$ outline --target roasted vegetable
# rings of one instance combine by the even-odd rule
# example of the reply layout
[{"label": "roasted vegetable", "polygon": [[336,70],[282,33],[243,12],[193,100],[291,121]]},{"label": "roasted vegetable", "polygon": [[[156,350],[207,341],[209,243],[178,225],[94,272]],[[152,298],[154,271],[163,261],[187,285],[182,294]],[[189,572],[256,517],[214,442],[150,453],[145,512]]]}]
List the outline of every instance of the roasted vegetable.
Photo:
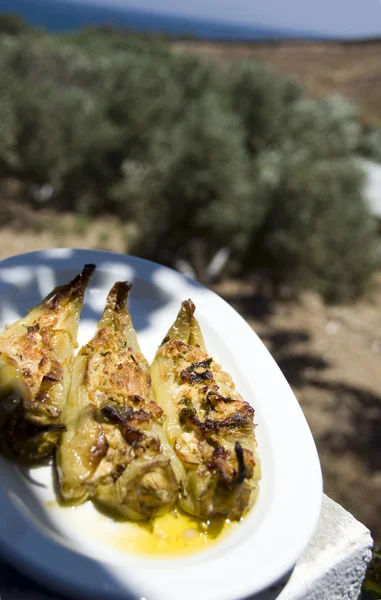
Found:
[{"label": "roasted vegetable", "polygon": [[164,426],[168,441],[182,463],[180,506],[189,513],[204,518],[220,515],[233,519],[239,519],[255,500],[260,476],[259,462],[256,456],[256,443],[253,420],[254,410],[237,392],[230,376],[206,353],[203,337],[197,321],[194,316],[195,305],[190,300],[183,302],[176,320],[158,350],[151,368],[152,383],[156,400],[167,416]]},{"label": "roasted vegetable", "polygon": [[89,498],[132,520],[149,519],[170,509],[178,497],[178,483],[171,464],[179,462],[166,440],[162,427],[163,412],[153,400],[148,364],[141,352],[126,303],[131,284],[120,282],[115,284],[108,296],[105,310],[93,339],[81,349],[75,360],[72,391],[70,396],[66,422],[67,430],[63,435],[57,458],[58,471],[62,498],[71,503],[79,503]]},{"label": "roasted vegetable", "polygon": [[7,328],[0,335],[0,438],[3,451],[21,461],[30,462],[37,461],[52,453],[64,428],[62,418],[70,388],[74,353],[80,312],[82,307],[85,289],[94,270],[95,265],[86,265],[81,273],[68,284],[57,287],[37,306],[30,311],[26,316]]}]

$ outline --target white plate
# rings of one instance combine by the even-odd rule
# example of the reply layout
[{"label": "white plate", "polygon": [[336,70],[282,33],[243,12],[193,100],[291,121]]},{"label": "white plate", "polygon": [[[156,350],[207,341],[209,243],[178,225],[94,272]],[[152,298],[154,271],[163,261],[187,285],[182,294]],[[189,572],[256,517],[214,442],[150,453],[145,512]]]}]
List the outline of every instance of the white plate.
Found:
[{"label": "white plate", "polygon": [[174,559],[141,558],[114,550],[91,536],[91,524],[95,514],[88,503],[79,513],[69,509],[48,509],[45,502],[55,499],[51,467],[40,467],[27,473],[0,457],[0,550],[7,559],[25,573],[62,592],[89,598],[125,599],[135,597],[151,600],[234,600],[245,598],[271,585],[291,569],[311,538],[320,513],[322,486],[320,465],[311,433],[298,403],[280,370],[263,344],[245,321],[221,298],[198,284],[167,268],[138,258],[99,251],[57,249],[26,254],[10,258],[0,263],[0,328],[10,323],[39,301],[57,284],[65,283],[87,263],[96,263],[97,269],[87,291],[79,332],[79,343],[85,343],[94,332],[108,290],[116,280],[131,280],[134,284],[129,304],[143,351],[150,360],[178,311],[181,300],[193,298],[208,349],[232,375],[239,390],[256,411],[257,434],[263,474],[257,503],[238,528],[210,549],[191,556]]}]

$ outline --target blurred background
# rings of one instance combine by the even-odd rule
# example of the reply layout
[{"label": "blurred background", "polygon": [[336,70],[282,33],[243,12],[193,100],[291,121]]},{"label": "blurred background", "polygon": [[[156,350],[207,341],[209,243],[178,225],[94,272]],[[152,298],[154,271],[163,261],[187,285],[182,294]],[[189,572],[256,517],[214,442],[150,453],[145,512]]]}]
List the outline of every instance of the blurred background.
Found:
[{"label": "blurred background", "polygon": [[294,390],[315,437],[324,473],[325,491],[368,526],[377,540],[381,541],[381,241],[381,3],[359,3],[354,0],[321,1],[314,6],[301,0],[218,1],[146,0],[136,3],[126,1],[0,0],[0,258],[27,251],[60,246],[96,248],[139,255],[174,267],[216,290],[244,316],[269,347]]}]

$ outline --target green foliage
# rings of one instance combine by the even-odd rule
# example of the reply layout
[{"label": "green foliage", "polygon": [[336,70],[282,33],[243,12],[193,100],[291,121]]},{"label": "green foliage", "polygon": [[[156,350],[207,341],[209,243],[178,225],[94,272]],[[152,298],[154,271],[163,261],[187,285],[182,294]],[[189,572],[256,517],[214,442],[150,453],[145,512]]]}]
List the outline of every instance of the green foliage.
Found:
[{"label": "green foliage", "polygon": [[280,142],[288,153],[298,152],[311,159],[318,158],[335,158],[348,155],[356,150],[360,142],[361,130],[356,108],[352,103],[341,97],[336,96],[328,99],[303,99],[293,104],[289,111],[287,120],[284,125],[284,136],[280,136]]},{"label": "green foliage", "polygon": [[308,286],[318,290],[330,301],[348,300],[362,293],[371,274],[379,262],[376,224],[361,194],[363,183],[362,173],[355,161],[355,153],[358,149],[361,132],[355,108],[350,102],[338,97],[322,100],[298,99],[289,108],[282,135],[268,149],[256,154],[255,167],[257,184],[265,198],[266,211],[260,229],[251,239],[243,259],[244,264],[250,268],[261,266],[271,270],[273,276],[277,281],[290,283],[295,287]]},{"label": "green foliage", "polygon": [[237,65],[235,64],[227,70],[226,77],[229,84],[228,92],[231,97],[232,109],[240,117],[244,130],[246,148],[251,155],[257,155],[261,150],[277,144],[282,140],[289,116],[289,110],[302,95],[302,89],[296,83],[280,76],[260,62],[250,60]]},{"label": "green foliage", "polygon": [[134,251],[170,264],[180,257],[193,259],[193,241],[203,241],[203,265],[222,245],[232,249],[235,264],[243,264],[246,269],[269,268],[277,279],[315,287],[331,299],[346,299],[361,293],[377,261],[375,227],[361,196],[361,176],[352,160],[356,152],[375,157],[379,146],[378,132],[362,133],[355,107],[343,98],[308,100],[299,85],[276,74],[259,62],[249,61],[225,65],[172,50],[159,36],[150,37],[109,28],[87,30],[78,34],[56,37],[25,31],[0,22],[0,32],[8,30],[0,39],[0,122],[0,167],[3,174],[23,181],[27,187],[50,183],[55,189],[49,204],[59,210],[76,210],[87,218],[98,213],[112,213],[134,225],[128,242]]},{"label": "green foliage", "polygon": [[375,225],[359,192],[363,174],[351,158],[322,159],[311,162],[305,158],[289,155],[281,166],[280,183],[270,192],[271,208],[251,250],[265,266],[270,266],[280,279],[296,286],[309,286],[320,291],[329,301],[350,300],[362,292],[378,261]]},{"label": "green foliage", "polygon": [[167,131],[158,130],[153,137],[149,150],[141,162],[127,161],[124,165],[124,176],[114,189],[115,197],[126,204],[128,218],[136,218],[141,227],[140,248],[146,251],[154,251],[163,261],[181,249],[187,241],[197,237],[207,237],[213,249],[227,243],[234,244],[242,224],[243,211],[251,199],[250,194],[249,163],[242,147],[240,126],[235,116],[227,110],[219,96],[205,92],[197,101],[188,103],[187,111],[182,120],[176,123]]},{"label": "green foliage", "polygon": [[16,140],[17,132],[17,122],[13,104],[6,90],[0,88],[0,121],[1,125],[0,130],[0,169],[9,171],[17,162]]},{"label": "green foliage", "polygon": [[364,133],[361,139],[359,144],[358,151],[363,155],[371,160],[381,163],[381,127],[368,127]]},{"label": "green foliage", "polygon": [[10,14],[4,13],[0,15],[0,35],[19,36],[26,33],[30,30],[26,22],[19,16],[15,14]]},{"label": "green foliage", "polygon": [[[32,183],[50,182],[55,187],[57,207],[66,209],[83,208],[104,210],[107,206],[105,195],[108,184],[115,179],[117,167],[112,166],[108,157],[117,146],[119,135],[118,129],[107,116],[108,106],[101,94],[97,94],[94,70],[88,57],[79,55],[70,47],[56,47],[52,40],[43,38],[43,43],[24,37],[19,43],[7,45],[2,56],[2,68],[8,67],[5,91],[12,114],[5,121],[7,130],[13,131],[12,141],[18,161],[7,159],[10,174]],[[1,158],[7,158],[7,153],[0,152]]]}]

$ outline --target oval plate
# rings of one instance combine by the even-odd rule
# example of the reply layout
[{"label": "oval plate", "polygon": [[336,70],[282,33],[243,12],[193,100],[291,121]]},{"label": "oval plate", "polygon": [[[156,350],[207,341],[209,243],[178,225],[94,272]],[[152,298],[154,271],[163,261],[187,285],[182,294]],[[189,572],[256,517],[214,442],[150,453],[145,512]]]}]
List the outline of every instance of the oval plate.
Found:
[{"label": "oval plate", "polygon": [[96,263],[97,269],[87,291],[81,318],[78,340],[81,345],[93,336],[108,290],[115,281],[128,279],[135,284],[131,293],[130,309],[143,351],[149,362],[178,311],[181,301],[190,297],[196,303],[196,314],[204,333],[207,349],[233,377],[239,391],[255,409],[256,429],[263,474],[257,503],[239,527],[211,548],[191,556],[168,559],[142,558],[115,550],[102,543],[81,529],[82,518],[75,517],[74,509],[48,509],[55,497],[51,465],[28,470],[19,468],[0,457],[0,552],[13,564],[28,575],[62,592],[82,597],[115,599],[142,598],[149,600],[239,600],[265,589],[290,571],[312,536],[319,517],[322,495],[321,471],[313,438],[297,400],[277,365],[257,335],[237,312],[213,292],[169,269],[143,259],[100,251],[55,249],[16,256],[0,262],[0,328],[12,322],[43,298],[55,285],[65,283],[87,263]]}]

